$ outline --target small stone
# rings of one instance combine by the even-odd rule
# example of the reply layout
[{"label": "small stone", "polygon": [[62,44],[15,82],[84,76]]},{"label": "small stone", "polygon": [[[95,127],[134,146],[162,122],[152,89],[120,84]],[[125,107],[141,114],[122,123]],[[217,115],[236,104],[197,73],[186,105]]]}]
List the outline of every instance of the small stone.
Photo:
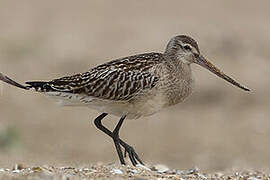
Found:
[{"label": "small stone", "polygon": [[138,170],[134,169],[129,169],[128,171],[134,174],[138,174],[139,173]]},{"label": "small stone", "polygon": [[146,170],[151,171],[151,169],[141,164],[137,164],[136,167],[141,168]]},{"label": "small stone", "polygon": [[176,174],[179,175],[181,175],[185,173],[181,170],[176,170]]},{"label": "small stone", "polygon": [[198,174],[198,177],[202,179],[207,179],[207,177],[206,176],[202,174]]},{"label": "small stone", "polygon": [[34,167],[31,169],[35,172],[41,171],[43,170],[39,167]]},{"label": "small stone", "polygon": [[259,180],[259,178],[253,177],[249,177],[248,180]]},{"label": "small stone", "polygon": [[111,173],[116,174],[123,174],[123,172],[119,169],[112,169]]},{"label": "small stone", "polygon": [[189,169],[187,172],[187,174],[195,174],[199,172],[199,168],[195,167],[194,169]]},{"label": "small stone", "polygon": [[164,173],[170,170],[169,169],[167,166],[160,164],[156,164],[158,165],[155,165],[153,169],[158,172],[160,173]]},{"label": "small stone", "polygon": [[14,173],[20,173],[20,170],[16,169],[16,170],[11,171]]},{"label": "small stone", "polygon": [[83,171],[90,171],[90,168],[83,168]]}]

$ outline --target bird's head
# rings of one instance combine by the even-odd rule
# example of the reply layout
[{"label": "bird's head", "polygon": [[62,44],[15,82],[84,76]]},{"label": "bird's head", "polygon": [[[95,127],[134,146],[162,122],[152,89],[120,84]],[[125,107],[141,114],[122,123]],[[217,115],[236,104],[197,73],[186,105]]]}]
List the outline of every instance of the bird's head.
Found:
[{"label": "bird's head", "polygon": [[246,91],[249,91],[249,89],[243,86],[225,74],[205,58],[201,55],[197,42],[192,38],[188,36],[184,35],[180,35],[172,38],[169,42],[167,46],[164,54],[170,58],[177,61],[181,61],[182,63],[189,64],[195,63],[207,69],[213,73],[227,81],[236,86]]}]

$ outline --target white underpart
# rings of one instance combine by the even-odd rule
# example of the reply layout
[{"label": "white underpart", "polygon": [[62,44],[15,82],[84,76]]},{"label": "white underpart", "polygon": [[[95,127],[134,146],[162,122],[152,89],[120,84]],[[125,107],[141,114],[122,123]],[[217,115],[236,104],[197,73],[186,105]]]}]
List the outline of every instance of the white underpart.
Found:
[{"label": "white underpart", "polygon": [[85,95],[83,95],[61,92],[46,92],[45,95],[46,95],[53,98],[57,100],[59,105],[68,106],[83,106],[88,107],[92,109],[94,109],[100,112],[112,114],[120,117],[126,114],[128,119],[136,119],[142,116],[148,116],[153,114],[163,108],[164,104],[164,97],[160,95],[157,95],[150,98],[144,98],[144,100],[138,101],[135,102],[137,103],[132,103],[124,101],[120,101],[106,100],[98,98]]}]

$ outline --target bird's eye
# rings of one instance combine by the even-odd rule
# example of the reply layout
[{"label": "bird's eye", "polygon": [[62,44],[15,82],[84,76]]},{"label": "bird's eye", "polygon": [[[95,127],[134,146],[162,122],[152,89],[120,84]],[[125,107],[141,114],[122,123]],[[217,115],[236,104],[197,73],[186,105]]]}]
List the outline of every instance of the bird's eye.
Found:
[{"label": "bird's eye", "polygon": [[188,45],[184,45],[183,48],[186,50],[191,51],[192,48]]}]

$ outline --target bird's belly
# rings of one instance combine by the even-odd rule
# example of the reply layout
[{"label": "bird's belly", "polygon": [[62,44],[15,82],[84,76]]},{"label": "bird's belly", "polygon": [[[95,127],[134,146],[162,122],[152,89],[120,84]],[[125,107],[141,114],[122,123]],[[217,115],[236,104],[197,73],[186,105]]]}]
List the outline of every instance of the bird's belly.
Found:
[{"label": "bird's belly", "polygon": [[105,103],[104,102],[100,103],[100,106],[91,104],[89,107],[96,109],[101,112],[105,112],[117,116],[127,115],[127,119],[137,119],[143,116],[149,116],[157,112],[163,108],[164,106],[164,101],[162,96],[155,95],[157,96],[150,96],[152,97],[145,96],[142,98],[136,99],[128,102],[124,102],[118,101],[120,102],[114,101],[109,101]]},{"label": "bird's belly", "polygon": [[70,93],[48,92],[50,93],[46,93],[46,95],[53,98],[58,100],[58,104],[65,106],[85,106],[96,110],[100,112],[103,112],[115,115],[120,117],[126,114],[128,119],[136,119],[141,117],[142,116],[148,116],[153,114],[160,110],[164,105],[164,97],[158,94],[154,96],[147,95],[142,97],[137,98],[131,101],[120,101],[106,100],[89,96],[74,94]]},{"label": "bird's belly", "polygon": [[145,96],[143,97],[138,99],[133,102],[131,102],[131,108],[129,112],[130,116],[136,115],[143,116],[149,116],[156,113],[165,107],[166,103],[166,98],[163,93],[157,93],[154,95]]}]

